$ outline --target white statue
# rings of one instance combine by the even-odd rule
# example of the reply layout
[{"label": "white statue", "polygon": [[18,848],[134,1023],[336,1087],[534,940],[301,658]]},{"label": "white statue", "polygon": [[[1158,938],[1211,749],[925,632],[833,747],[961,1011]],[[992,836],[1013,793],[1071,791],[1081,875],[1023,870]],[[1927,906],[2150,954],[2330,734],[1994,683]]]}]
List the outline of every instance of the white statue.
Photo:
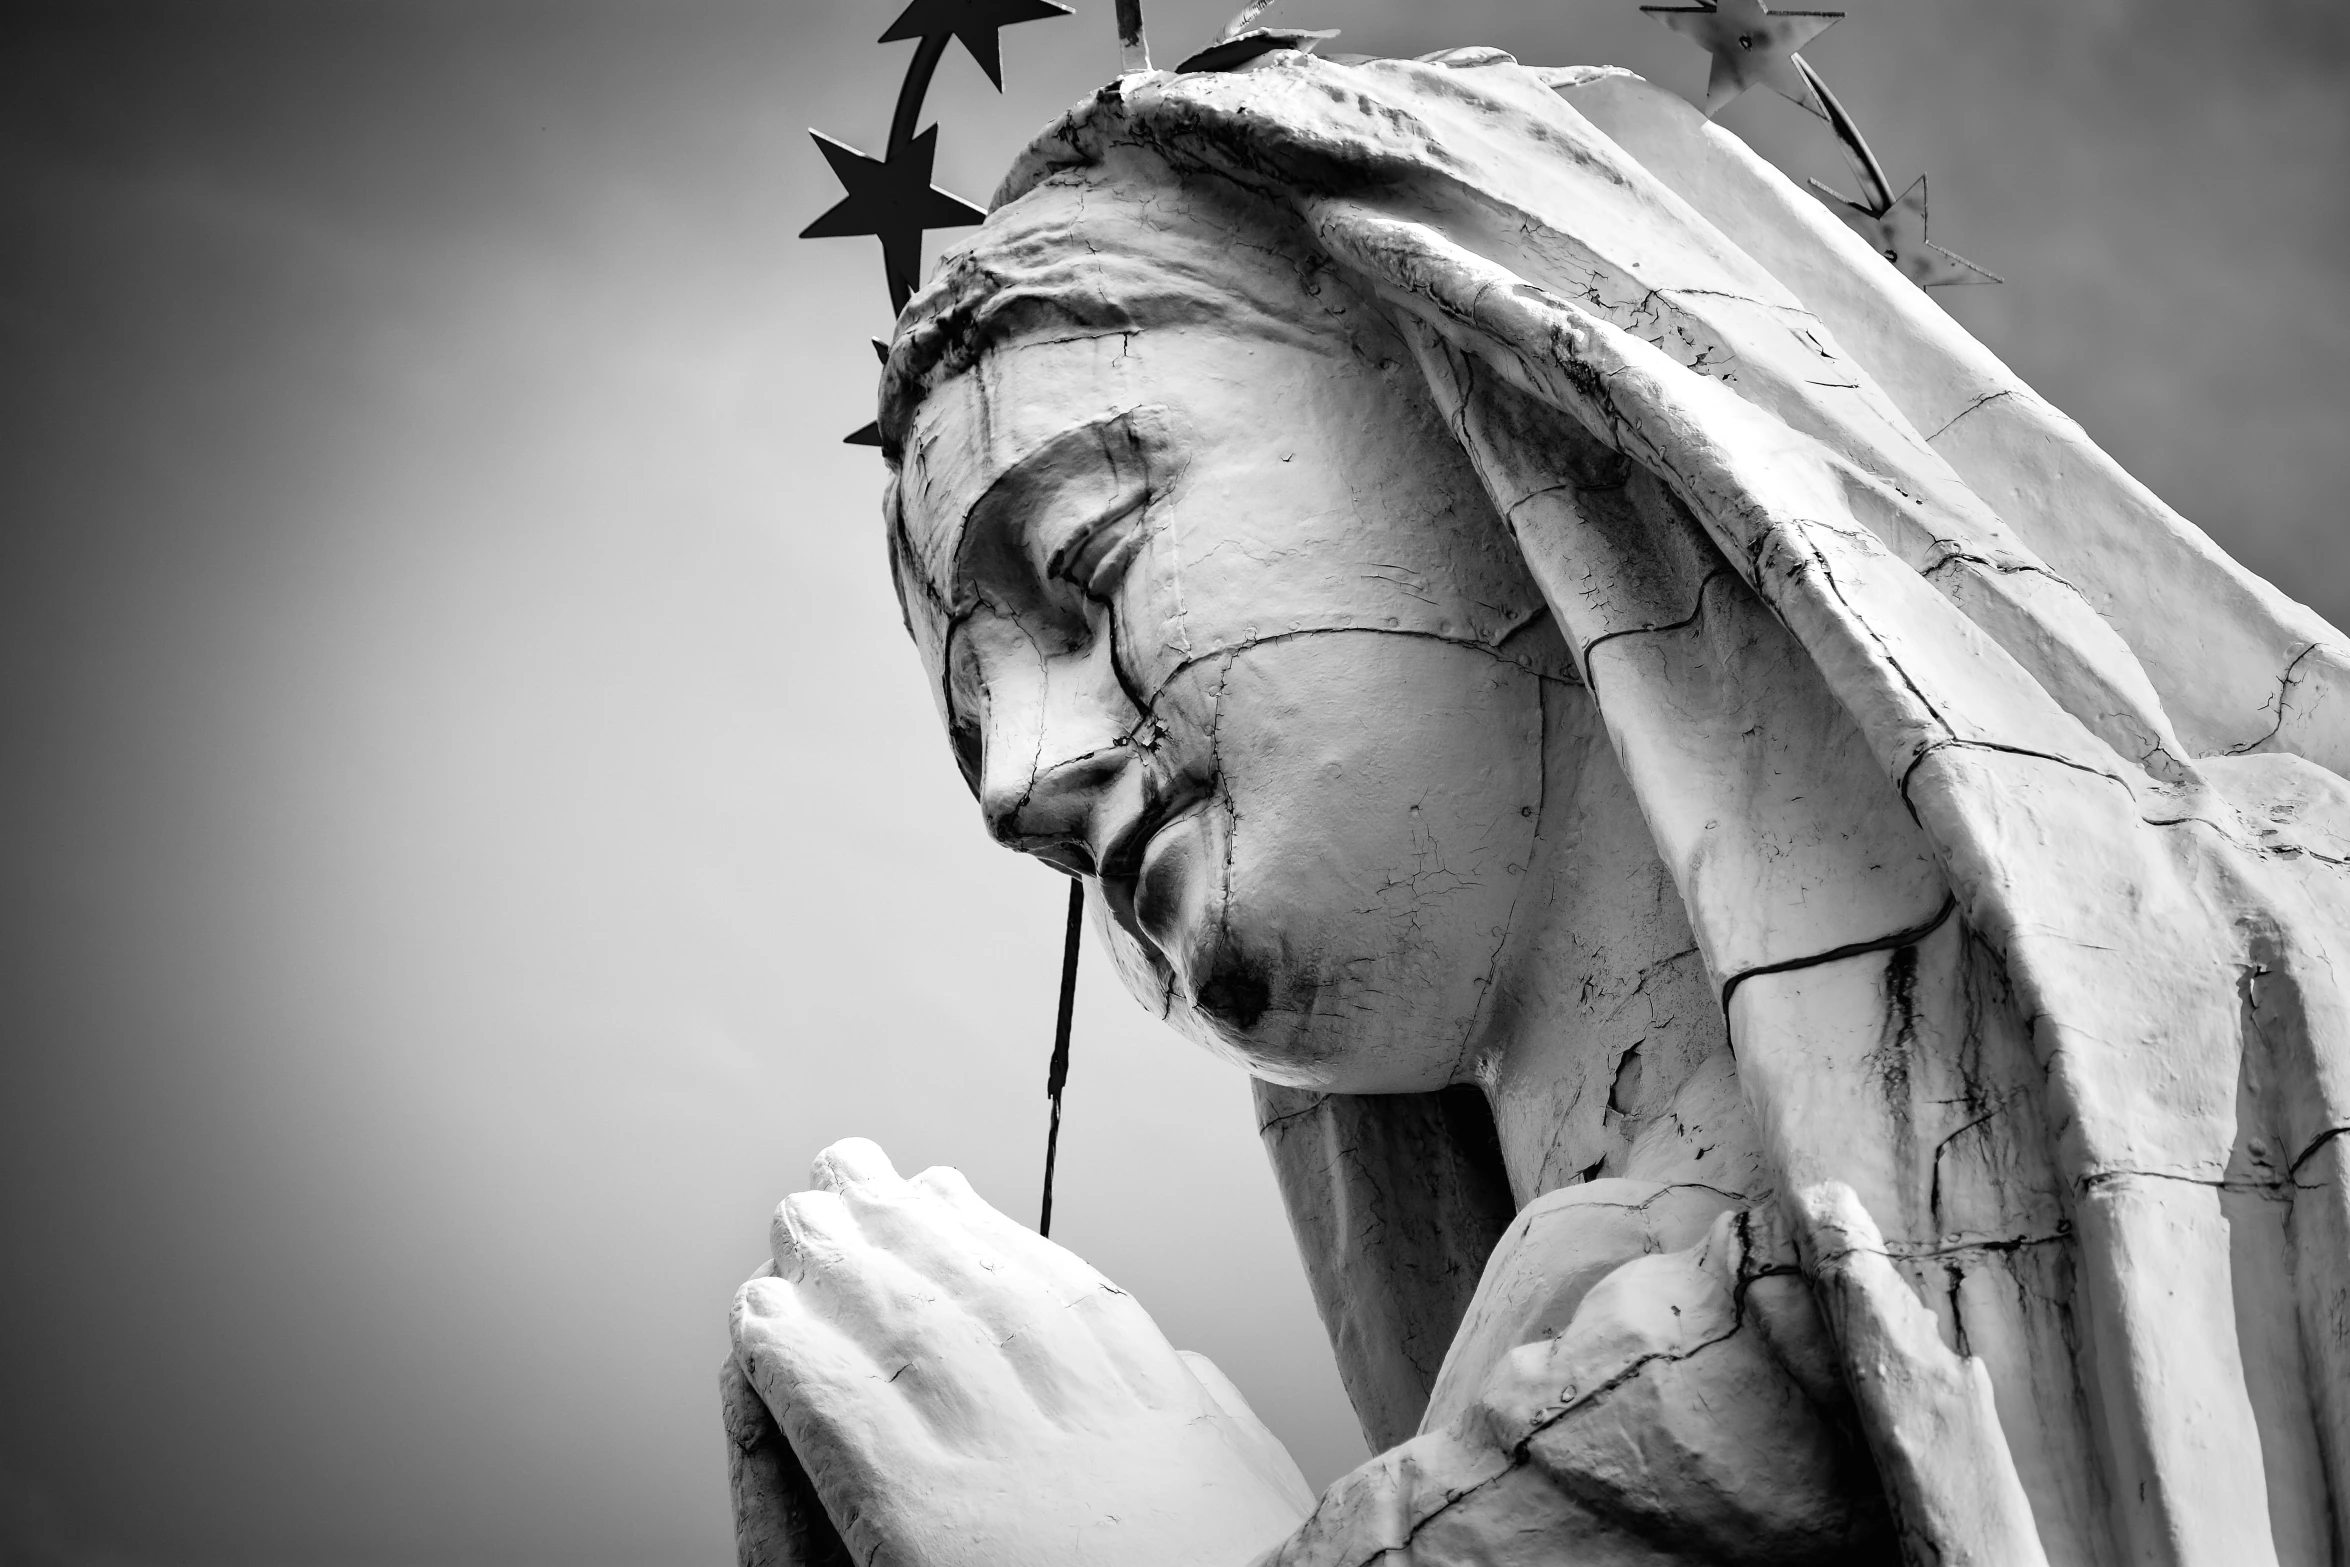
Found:
[{"label": "white statue", "polygon": [[1262,1124],[1345,1379],[1379,1456],[1317,1498],[1231,1386],[1077,1258],[990,1210],[948,1171],[902,1180],[870,1144],[837,1144],[777,1216],[773,1263],[739,1295],[728,1399],[744,1560],[938,1567],[1937,1562],[2295,1567],[2350,1559],[2350,1270],[2350,1003],[2332,956],[2350,937],[2350,647],[2160,504],[1820,207],[1678,99],[1614,70],[1531,71],[1492,51],[1343,65],[1280,50],[1223,73],[1129,75],[1048,130],[899,325],[883,387],[891,549],[910,628],[991,831],[1078,877],[1133,995],[1257,1077]]}]

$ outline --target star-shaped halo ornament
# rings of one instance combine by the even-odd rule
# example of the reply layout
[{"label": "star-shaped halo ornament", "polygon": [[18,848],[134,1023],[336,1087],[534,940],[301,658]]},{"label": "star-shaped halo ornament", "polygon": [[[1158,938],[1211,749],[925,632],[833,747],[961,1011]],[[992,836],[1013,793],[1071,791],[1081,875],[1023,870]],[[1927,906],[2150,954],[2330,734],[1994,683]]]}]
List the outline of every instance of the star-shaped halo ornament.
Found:
[{"label": "star-shaped halo ornament", "polygon": [[1770,11],[1757,0],[1719,0],[1718,4],[1691,6],[1642,5],[1641,9],[1674,30],[1706,46],[1713,59],[1702,111],[1710,118],[1755,85],[1768,86],[1813,113],[1826,117],[1794,59],[1794,53],[1844,17],[1842,12]]},{"label": "star-shaped halo ornament", "polygon": [[2001,283],[2004,279],[1927,239],[1927,183],[1923,175],[1882,211],[1872,211],[1868,204],[1851,200],[1814,179],[1813,186],[1850,226],[1920,288]]},{"label": "star-shaped halo ornament", "polygon": [[959,39],[999,92],[1003,90],[998,32],[1004,26],[1071,14],[1069,8],[1049,0],[913,0],[878,41],[885,43],[947,34]]},{"label": "star-shaped halo ornament", "polygon": [[885,271],[894,303],[901,309],[919,280],[921,236],[927,229],[975,224],[985,220],[985,211],[929,183],[937,144],[935,125],[902,146],[893,145],[884,159],[875,160],[819,133],[811,134],[848,194],[801,232],[803,238],[875,235],[882,241]]},{"label": "star-shaped halo ornament", "polygon": [[[885,278],[894,311],[903,311],[919,280],[922,235],[930,229],[971,225],[984,220],[986,211],[931,184],[938,128],[916,131],[927,89],[949,42],[959,39],[999,92],[1003,89],[998,31],[1005,26],[1071,14],[1053,0],[912,0],[879,41],[920,40],[900,88],[884,157],[875,159],[813,129],[811,135],[847,194],[802,231],[801,238],[874,235],[882,242]],[[869,423],[844,439],[850,444],[880,446],[878,427]]]},{"label": "star-shaped halo ornament", "polygon": [[1859,201],[1845,196],[1815,179],[1810,184],[1841,217],[1920,288],[2004,282],[1997,275],[1927,240],[1927,186],[1922,174],[1899,198],[1893,196],[1885,171],[1848,110],[1809,63],[1798,58],[1795,62],[1822,108],[1861,189]]}]

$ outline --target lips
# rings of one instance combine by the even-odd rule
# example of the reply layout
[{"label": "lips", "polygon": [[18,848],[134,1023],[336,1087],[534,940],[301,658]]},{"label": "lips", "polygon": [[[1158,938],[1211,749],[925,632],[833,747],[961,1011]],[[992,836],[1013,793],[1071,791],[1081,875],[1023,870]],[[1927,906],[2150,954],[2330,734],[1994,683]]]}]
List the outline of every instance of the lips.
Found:
[{"label": "lips", "polygon": [[1171,971],[1176,967],[1165,941],[1174,935],[1176,922],[1168,917],[1180,901],[1179,888],[1165,884],[1182,879],[1180,866],[1167,864],[1167,854],[1151,854],[1153,845],[1169,827],[1198,812],[1213,796],[1206,783],[1181,783],[1163,795],[1154,794],[1140,813],[1113,836],[1102,857],[1099,875],[1105,901],[1114,919],[1142,948],[1156,966]]},{"label": "lips", "polygon": [[1125,922],[1172,993],[1176,985],[1188,993],[1192,1010],[1213,1024],[1227,1044],[1243,1048],[1273,1004],[1276,977],[1237,942],[1222,917],[1229,844],[1226,818],[1204,797],[1167,816],[1144,841],[1138,874],[1122,885],[1130,911]]}]

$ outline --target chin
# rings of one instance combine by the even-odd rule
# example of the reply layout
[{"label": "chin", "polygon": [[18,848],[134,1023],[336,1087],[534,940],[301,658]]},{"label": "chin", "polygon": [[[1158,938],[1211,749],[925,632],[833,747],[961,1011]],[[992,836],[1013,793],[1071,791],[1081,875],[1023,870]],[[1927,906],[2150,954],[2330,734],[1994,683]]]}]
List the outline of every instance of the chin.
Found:
[{"label": "chin", "polygon": [[1422,906],[1411,920],[1372,906],[1332,870],[1346,861],[1345,845],[1289,838],[1273,852],[1234,852],[1226,812],[1198,809],[1169,822],[1152,836],[1132,882],[1105,881],[1101,888],[1105,932],[1129,992],[1186,1038],[1268,1081],[1294,1087],[1362,1094],[1430,1091],[1450,1085],[1461,1066],[1481,989],[1459,984],[1459,975],[1482,974],[1492,960],[1491,940],[1445,943],[1455,921]]},{"label": "chin", "polygon": [[1455,1077],[1466,1020],[1449,1028],[1425,1016],[1425,995],[1403,995],[1351,982],[1350,972],[1385,967],[1378,960],[1333,964],[1323,958],[1328,950],[1295,923],[1281,922],[1281,930],[1253,929],[1244,909],[1234,908],[1229,923],[1187,933],[1176,948],[1183,954],[1180,974],[1154,951],[1142,952],[1120,931],[1121,963],[1137,996],[1187,1039],[1267,1081],[1291,1087],[1355,1094],[1421,1092],[1446,1087]]}]

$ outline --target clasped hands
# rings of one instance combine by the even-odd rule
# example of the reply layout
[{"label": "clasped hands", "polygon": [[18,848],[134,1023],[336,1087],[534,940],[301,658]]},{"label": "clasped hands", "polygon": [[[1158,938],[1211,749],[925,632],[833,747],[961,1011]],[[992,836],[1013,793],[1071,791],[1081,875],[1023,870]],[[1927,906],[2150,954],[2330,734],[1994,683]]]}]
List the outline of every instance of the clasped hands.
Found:
[{"label": "clasped hands", "polygon": [[1317,1505],[1288,1456],[1211,1363],[1173,1350],[1140,1305],[1076,1257],[993,1210],[951,1169],[901,1179],[873,1144],[850,1140],[818,1156],[813,1189],[786,1200],[772,1227],[773,1261],[738,1292],[728,1386],[743,1567],[1250,1567],[1504,1559],[1729,1567],[1890,1560],[1892,1541],[1823,1325],[1782,1235],[1724,1194],[1616,1179],[1560,1188],[1531,1204],[1489,1265],[1480,1297],[1539,1299],[1552,1290],[1563,1326],[1496,1318],[1453,1347],[1477,1365],[1473,1396],[1418,1436],[1343,1477]]},{"label": "clasped hands", "polygon": [[733,1313],[734,1369],[773,1418],[800,1473],[762,1482],[809,1488],[829,1517],[803,1520],[809,1556],[828,1549],[832,1527],[852,1560],[868,1567],[1219,1567],[1241,1567],[1289,1535],[1313,1508],[1313,1497],[1291,1459],[1210,1361],[1173,1349],[1141,1306],[1082,1261],[988,1206],[956,1171],[935,1168],[903,1179],[875,1144],[857,1138],[832,1145],[813,1162],[814,1190],[794,1194],[778,1209],[771,1231],[772,1261],[738,1291]]}]

